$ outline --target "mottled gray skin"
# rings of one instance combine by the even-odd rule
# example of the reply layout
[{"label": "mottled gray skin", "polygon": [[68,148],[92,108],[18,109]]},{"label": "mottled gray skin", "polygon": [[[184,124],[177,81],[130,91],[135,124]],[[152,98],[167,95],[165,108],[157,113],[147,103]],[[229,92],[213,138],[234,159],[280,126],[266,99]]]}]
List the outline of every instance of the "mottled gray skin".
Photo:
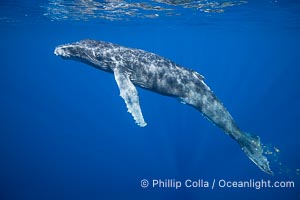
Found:
[{"label": "mottled gray skin", "polygon": [[262,155],[263,151],[258,137],[251,136],[241,131],[235,123],[230,114],[220,101],[214,94],[210,88],[205,84],[203,76],[193,70],[185,68],[173,62],[158,55],[142,50],[124,47],[107,42],[91,40],[83,40],[79,42],[58,46],[55,50],[55,54],[67,59],[77,60],[88,64],[102,70],[113,73],[115,68],[121,69],[122,72],[128,74],[132,82],[135,85],[160,94],[178,98],[182,102],[191,105],[205,115],[209,120],[222,129],[230,136],[239,143],[241,147],[248,157],[262,170],[267,173],[272,174],[267,159]]}]

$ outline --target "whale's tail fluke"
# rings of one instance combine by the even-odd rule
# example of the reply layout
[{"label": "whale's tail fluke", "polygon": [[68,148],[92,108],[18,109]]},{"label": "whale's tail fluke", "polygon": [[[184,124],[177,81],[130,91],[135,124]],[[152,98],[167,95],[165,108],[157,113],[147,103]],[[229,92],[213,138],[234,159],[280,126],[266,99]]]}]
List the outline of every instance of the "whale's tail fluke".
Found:
[{"label": "whale's tail fluke", "polygon": [[270,168],[269,166],[269,162],[264,154],[264,149],[261,143],[260,144],[260,139],[258,136],[254,136],[248,133],[244,133],[242,137],[238,139],[238,142],[240,145],[245,154],[247,155],[249,159],[255,163],[261,170],[271,175],[273,175],[273,173]]}]

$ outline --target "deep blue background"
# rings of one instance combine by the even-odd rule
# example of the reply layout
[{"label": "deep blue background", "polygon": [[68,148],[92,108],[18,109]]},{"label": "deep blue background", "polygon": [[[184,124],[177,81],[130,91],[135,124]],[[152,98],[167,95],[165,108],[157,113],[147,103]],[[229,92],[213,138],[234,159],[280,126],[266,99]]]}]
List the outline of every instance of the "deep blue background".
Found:
[{"label": "deep blue background", "polygon": [[[241,199],[299,199],[299,176],[294,171],[300,167],[300,138],[299,134],[300,98],[300,28],[298,4],[291,2],[274,4],[267,2],[253,2],[220,14],[204,15],[206,23],[191,21],[177,22],[167,17],[157,20],[125,22],[76,22],[72,21],[52,22],[46,19],[33,23],[28,19],[14,24],[1,22],[0,53],[1,62],[0,71],[0,199],[202,199],[218,199],[222,198]],[[137,127],[134,122],[121,98],[113,76],[80,63],[63,60],[52,53],[56,45],[79,40],[89,38],[108,41],[157,53],[204,75],[205,81],[223,102],[241,128],[261,137],[262,142],[272,144],[280,149],[284,172],[271,177],[258,169],[243,153],[237,144],[219,129],[203,118],[199,112],[191,107],[181,104],[177,100],[139,89],[141,107],[148,126],[144,128]],[[179,180],[192,179],[204,179],[210,181],[214,179],[240,180],[261,179],[274,181],[287,180],[295,181],[296,188],[242,189],[218,189],[214,190],[201,188],[189,189],[141,189],[139,180],[144,179],[171,178]],[[280,170],[277,166],[273,166],[274,172]]]}]

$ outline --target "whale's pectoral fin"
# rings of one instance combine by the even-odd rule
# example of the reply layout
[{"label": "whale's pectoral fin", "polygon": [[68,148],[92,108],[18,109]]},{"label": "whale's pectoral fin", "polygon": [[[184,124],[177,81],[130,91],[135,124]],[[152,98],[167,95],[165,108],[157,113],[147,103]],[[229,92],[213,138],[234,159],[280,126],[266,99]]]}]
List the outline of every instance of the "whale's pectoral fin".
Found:
[{"label": "whale's pectoral fin", "polygon": [[249,159],[255,163],[261,170],[271,175],[273,175],[273,173],[270,168],[269,163],[265,155],[264,148],[262,145],[258,136],[254,136],[244,132],[244,133],[241,138],[238,139],[238,142],[240,145],[245,154],[247,155]]},{"label": "whale's pectoral fin", "polygon": [[117,66],[114,70],[114,76],[120,91],[120,95],[124,100],[126,104],[129,113],[131,113],[135,121],[139,126],[143,127],[147,125],[147,124],[144,120],[140,106],[138,92],[136,88],[129,78],[129,74],[121,69],[120,70]]}]

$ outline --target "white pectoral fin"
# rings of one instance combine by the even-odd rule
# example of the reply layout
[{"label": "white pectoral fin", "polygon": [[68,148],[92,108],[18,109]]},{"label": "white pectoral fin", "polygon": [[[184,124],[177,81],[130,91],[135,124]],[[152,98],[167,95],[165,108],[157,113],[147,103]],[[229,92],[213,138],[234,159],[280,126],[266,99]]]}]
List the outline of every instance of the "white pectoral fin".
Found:
[{"label": "white pectoral fin", "polygon": [[132,82],[131,81],[128,74],[122,71],[121,69],[115,68],[114,71],[114,76],[120,91],[120,95],[124,100],[126,104],[129,113],[131,113],[135,121],[139,126],[143,127],[147,125],[147,124],[144,120],[140,106],[138,92],[136,88]]}]

